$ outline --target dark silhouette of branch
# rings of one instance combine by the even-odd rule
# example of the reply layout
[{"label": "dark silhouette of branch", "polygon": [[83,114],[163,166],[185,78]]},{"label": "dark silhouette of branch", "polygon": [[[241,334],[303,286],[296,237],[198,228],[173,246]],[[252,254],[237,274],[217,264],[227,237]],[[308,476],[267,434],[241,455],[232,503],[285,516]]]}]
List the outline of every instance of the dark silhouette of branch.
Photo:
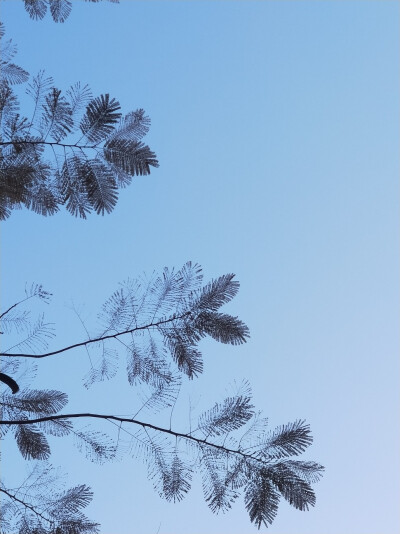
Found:
[{"label": "dark silhouette of branch", "polygon": [[18,305],[28,299],[24,299],[16,303],[11,306],[4,312],[0,314],[0,319],[4,317],[6,315],[13,309],[18,306]]},{"label": "dark silhouette of branch", "polygon": [[98,145],[81,145],[77,143],[73,144],[66,144],[58,142],[51,142],[43,140],[17,139],[19,140],[4,142],[0,142],[0,146],[7,146],[14,145],[12,146],[21,145],[37,145],[54,146],[58,146],[64,148],[68,148],[91,149],[95,149],[99,148]]},{"label": "dark silhouette of branch", "polygon": [[[13,433],[20,452],[25,459],[47,460],[51,452],[47,436],[63,437],[73,432],[79,450],[92,460],[98,462],[110,461],[124,450],[118,447],[120,430],[130,435],[129,454],[144,459],[155,490],[169,501],[181,501],[191,488],[192,474],[200,470],[205,498],[212,512],[227,511],[242,492],[251,521],[258,527],[272,523],[277,513],[281,496],[298,510],[307,510],[317,502],[312,485],[321,478],[324,468],[315,462],[289,459],[302,453],[313,441],[309,426],[304,420],[298,420],[267,431],[267,420],[254,410],[250,385],[245,379],[232,393],[199,415],[196,430],[176,431],[171,428],[171,419],[166,427],[138,418],[138,412],[123,416],[100,413],[62,413],[68,401],[67,395],[61,391],[24,389],[15,397],[5,391],[0,398],[2,411],[1,434]],[[42,358],[97,343],[101,348],[98,360],[91,368],[84,381],[85,387],[116,375],[119,352],[104,342],[113,339],[123,344],[127,352],[127,378],[131,385],[145,388],[147,408],[154,411],[172,407],[171,416],[179,394],[182,373],[192,379],[203,371],[202,356],[197,346],[202,337],[210,336],[217,341],[234,345],[244,344],[249,336],[248,327],[236,317],[218,311],[233,299],[240,287],[233,274],[223,275],[204,285],[200,266],[188,261],[180,270],[164,268],[163,273],[124,282],[104,303],[98,317],[102,329],[93,339],[87,331],[86,340],[55,351],[39,354],[0,354],[17,359],[7,361],[3,370],[9,372],[7,365],[17,369],[23,358]],[[78,507],[91,499],[90,487],[78,486],[61,495],[52,493],[48,500],[40,493],[35,497],[39,504],[30,495],[28,503],[57,522],[48,531],[41,525],[43,533],[68,532],[91,534],[98,532],[97,525],[78,516],[71,517],[69,511],[60,517],[64,497]],[[98,430],[74,430],[74,419],[102,420],[118,427],[117,442]],[[42,318],[19,345],[20,350],[34,352],[49,332]],[[37,283],[29,292],[46,301],[50,295]],[[21,328],[21,317],[10,314],[8,331]],[[35,518],[31,513],[29,532],[35,532],[33,527]],[[240,437],[236,432],[243,427],[244,434]],[[9,514],[11,524],[19,522]],[[132,335],[140,330],[142,335]]]},{"label": "dark silhouette of branch", "polygon": [[228,454],[233,454],[241,457],[244,459],[253,461],[265,465],[266,462],[250,454],[247,454],[239,450],[231,449],[222,445],[216,444],[205,439],[198,438],[192,435],[174,431],[170,429],[151,424],[143,421],[111,415],[88,413],[76,413],[74,414],[63,414],[53,415],[32,419],[11,420],[0,421],[0,425],[29,425],[51,421],[80,418],[92,418],[112,421],[116,421],[120,423],[127,423],[136,425],[146,429],[151,429],[166,434],[168,434],[176,438],[180,438],[192,441],[200,445],[205,445],[212,448],[217,449]]},{"label": "dark silhouette of branch", "polygon": [[114,338],[115,339],[121,336],[141,330],[145,330],[167,324],[176,320],[180,320],[187,316],[189,316],[191,312],[186,312],[179,316],[173,316],[167,319],[134,328],[113,334],[111,334],[88,340],[71,345],[58,350],[38,355],[32,354],[14,353],[0,353],[0,356],[9,357],[19,357],[39,359],[59,354],[70,350],[76,348],[89,345],[90,344]]},{"label": "dark silhouette of branch", "polygon": [[49,523],[52,523],[52,521],[45,517],[32,506],[21,500],[7,491],[7,490],[0,488],[0,492],[4,493],[6,495],[11,499],[17,502],[33,512],[36,515]]},{"label": "dark silhouette of branch", "polygon": [[13,394],[17,393],[19,391],[19,387],[16,381],[9,376],[9,375],[2,373],[0,373],[0,381],[4,383],[8,386],[9,386],[12,391]]}]

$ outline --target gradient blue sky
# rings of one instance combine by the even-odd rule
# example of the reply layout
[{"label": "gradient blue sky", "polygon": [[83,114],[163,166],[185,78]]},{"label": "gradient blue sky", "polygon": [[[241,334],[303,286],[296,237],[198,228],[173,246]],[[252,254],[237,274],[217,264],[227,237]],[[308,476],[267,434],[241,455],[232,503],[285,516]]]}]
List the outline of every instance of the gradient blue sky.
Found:
[{"label": "gradient blue sky", "polygon": [[[205,372],[192,386],[194,403],[207,409],[234,379],[248,378],[253,387],[255,404],[270,418],[271,427],[303,417],[310,423],[315,440],[306,457],[326,465],[325,478],[316,486],[317,506],[309,512],[299,512],[284,503],[269,532],[279,534],[397,534],[399,530],[399,370],[398,302],[399,49],[399,2],[384,1],[217,1],[213,2],[123,1],[119,5],[75,2],[67,23],[31,22],[20,1],[5,0],[0,6],[8,37],[18,43],[17,63],[33,74],[44,68],[61,89],[77,81],[89,83],[94,94],[108,92],[120,101],[125,112],[141,107],[152,117],[152,128],[147,140],[159,157],[161,167],[123,191],[113,214],[81,221],[63,212],[49,219],[21,210],[2,225],[2,307],[6,307],[22,295],[26,281],[41,281],[55,296],[46,316],[57,324],[57,346],[79,341],[86,336],[69,305],[72,299],[91,325],[101,304],[123,279],[166,266],[180,267],[188,259],[202,264],[207,279],[229,272],[236,272],[242,290],[228,308],[250,326],[251,340],[246,346],[230,347],[204,342]],[[67,469],[71,483],[91,484],[96,495],[88,513],[102,524],[101,534],[241,534],[255,531],[240,501],[226,515],[214,516],[204,502],[199,478],[184,502],[172,505],[157,497],[142,465],[134,460],[99,467],[88,462],[68,443],[54,442],[53,463]],[[88,368],[84,351],[43,363],[35,386],[66,390],[71,397],[70,409],[129,413],[133,395],[121,375],[116,381],[85,391],[79,381]]]}]

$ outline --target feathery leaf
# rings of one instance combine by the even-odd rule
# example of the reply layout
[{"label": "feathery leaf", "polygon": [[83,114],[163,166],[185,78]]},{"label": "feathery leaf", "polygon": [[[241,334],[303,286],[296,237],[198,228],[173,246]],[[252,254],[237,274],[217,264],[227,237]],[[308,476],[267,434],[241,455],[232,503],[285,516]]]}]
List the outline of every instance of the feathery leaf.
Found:
[{"label": "feathery leaf", "polygon": [[267,469],[272,482],[276,487],[284,498],[293,506],[297,509],[304,511],[309,509],[309,505],[314,506],[316,501],[314,492],[309,483],[298,476],[283,462],[282,462]]},{"label": "feathery leaf", "polygon": [[213,280],[209,283],[200,291],[195,295],[194,306],[203,311],[216,311],[224,304],[230,301],[237,293],[239,289],[239,282],[233,279],[235,275],[233,274],[226,274],[215,280]]},{"label": "feathery leaf", "polygon": [[226,434],[243,426],[246,422],[250,420],[254,413],[252,404],[250,404],[251,398],[247,396],[238,396],[232,397],[228,397],[221,403],[216,403],[211,409],[206,411],[200,416],[198,425],[200,430],[207,436],[218,436],[222,434]]},{"label": "feathery leaf", "polygon": [[31,18],[37,20],[37,19],[41,20],[45,15],[47,10],[47,2],[44,0],[24,0],[25,8]]},{"label": "feathery leaf", "polygon": [[118,138],[120,140],[124,139],[129,140],[134,140],[138,141],[145,136],[148,132],[150,128],[151,121],[149,117],[145,115],[144,109],[140,109],[129,113],[122,118],[118,127],[112,135],[112,139]]},{"label": "feathery leaf", "polygon": [[91,368],[89,372],[86,376],[84,382],[84,387],[89,388],[93,383],[108,380],[114,377],[116,373],[118,368],[117,357],[117,352],[114,350],[103,346],[102,354],[100,360],[100,365]]},{"label": "feathery leaf", "polygon": [[63,165],[60,179],[61,183],[61,188],[63,200],[66,204],[66,208],[71,214],[85,219],[92,209],[92,206],[89,200],[85,182],[86,174],[86,167],[80,158],[74,155],[75,156],[66,158]]},{"label": "feathery leaf", "polygon": [[92,142],[98,143],[105,139],[115,129],[115,125],[121,117],[121,113],[118,113],[120,106],[119,102],[114,99],[110,99],[109,94],[105,94],[92,100],[88,105],[80,126],[82,132],[87,139]]},{"label": "feathery leaf", "polygon": [[298,420],[293,423],[289,423],[278,427],[268,434],[264,445],[259,452],[260,457],[268,459],[278,459],[289,456],[298,455],[304,451],[309,446],[310,446],[313,440],[310,431],[310,426],[301,420]]},{"label": "feathery leaf", "polygon": [[175,452],[171,463],[165,471],[163,478],[163,496],[169,501],[178,502],[182,500],[190,489],[191,485],[192,473],[191,469],[183,463],[183,462]]},{"label": "feathery leaf", "polygon": [[50,10],[52,17],[55,22],[59,22],[63,23],[68,17],[71,11],[72,7],[72,3],[68,0],[49,0],[50,6]]},{"label": "feathery leaf", "polygon": [[150,166],[157,167],[159,166],[155,153],[146,145],[139,141],[113,137],[105,143],[103,151],[105,159],[116,166],[129,175],[150,175]]},{"label": "feathery leaf", "polygon": [[257,527],[259,530],[263,522],[266,527],[273,522],[277,514],[280,497],[266,473],[262,470],[261,470],[253,474],[246,488],[245,497],[245,502],[246,508],[249,513],[250,519]]},{"label": "feathery leaf", "polygon": [[96,159],[92,160],[88,160],[84,165],[85,173],[85,185],[87,192],[87,197],[97,214],[104,215],[104,212],[110,213],[115,207],[118,198],[117,187],[114,177],[109,168],[104,165],[100,160]]},{"label": "feathery leaf", "polygon": [[75,443],[78,449],[85,454],[87,458],[94,462],[99,463],[115,458],[116,448],[112,443],[109,437],[104,433],[93,431],[82,430],[82,431],[74,431]]},{"label": "feathery leaf", "polygon": [[0,66],[0,72],[3,80],[10,84],[20,84],[28,80],[30,74],[22,68],[14,64],[1,61]]},{"label": "feathery leaf", "polygon": [[34,426],[21,425],[16,428],[15,433],[16,441],[19,449],[22,455],[25,459],[31,459],[46,460],[50,455],[50,449],[47,441],[43,433],[39,432]]},{"label": "feathery leaf", "polygon": [[68,402],[68,396],[62,392],[54,390],[28,390],[21,392],[17,397],[6,395],[3,402],[10,408],[30,414],[35,414],[39,416],[44,416],[54,414],[60,411]]},{"label": "feathery leaf", "polygon": [[45,103],[43,107],[43,113],[40,125],[40,131],[46,138],[49,134],[57,143],[67,135],[67,134],[71,132],[73,127],[72,111],[69,103],[63,95],[61,95],[61,91],[53,87],[49,93],[45,96]]},{"label": "feathery leaf", "polygon": [[224,314],[213,312],[201,312],[197,317],[195,321],[195,326],[201,335],[207,334],[214,338],[217,341],[227,344],[238,345],[246,342],[246,338],[250,338],[249,329],[245,324],[236,317]]}]

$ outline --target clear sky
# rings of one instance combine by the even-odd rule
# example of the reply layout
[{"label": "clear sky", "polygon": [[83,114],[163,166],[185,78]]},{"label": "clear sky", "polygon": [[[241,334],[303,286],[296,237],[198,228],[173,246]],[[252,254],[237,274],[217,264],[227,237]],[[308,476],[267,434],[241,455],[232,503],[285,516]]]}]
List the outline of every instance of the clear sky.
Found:
[{"label": "clear sky", "polygon": [[[56,347],[82,340],[86,334],[69,306],[72,299],[91,325],[102,303],[124,279],[167,266],[180,267],[187,259],[202,264],[207,279],[233,271],[241,283],[241,290],[228,309],[247,323],[252,334],[249,343],[239,348],[204,342],[205,373],[192,384],[194,402],[206,408],[222,396],[228,383],[246,377],[253,386],[255,404],[270,418],[271,427],[301,418],[310,423],[315,441],[304,457],[326,465],[325,478],[316,486],[317,506],[309,512],[298,512],[282,501],[278,517],[268,531],[274,534],[399,534],[399,419],[398,204],[399,146],[399,2],[389,1],[123,1],[119,4],[76,2],[66,24],[30,20],[19,0],[5,0],[0,6],[8,37],[18,43],[17,63],[34,75],[43,67],[61,89],[77,81],[89,83],[95,95],[107,92],[120,101],[124,112],[143,107],[153,120],[148,142],[159,158],[160,167],[122,192],[113,214],[82,221],[62,212],[48,219],[21,209],[2,225],[1,245],[2,307],[10,305],[22,295],[26,282],[37,281],[54,293],[53,304],[46,309],[47,318],[57,323]],[[88,514],[102,524],[101,534],[242,534],[255,531],[240,501],[225,515],[213,516],[202,496],[200,478],[184,501],[174,505],[157,497],[141,463],[130,459],[100,467],[90,463],[68,442],[54,440],[52,463],[65,467],[71,484],[88,483],[96,494]],[[127,413],[134,396],[121,375],[113,382],[85,391],[80,380],[88,368],[85,352],[76,352],[42,364],[35,385],[69,392],[71,410],[93,409]]]}]

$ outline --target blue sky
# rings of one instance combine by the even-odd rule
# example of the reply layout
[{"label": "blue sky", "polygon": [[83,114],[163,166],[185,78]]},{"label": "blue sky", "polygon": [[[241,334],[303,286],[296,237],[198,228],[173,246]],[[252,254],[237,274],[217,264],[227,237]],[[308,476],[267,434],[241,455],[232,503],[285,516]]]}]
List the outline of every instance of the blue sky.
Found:
[{"label": "blue sky", "polygon": [[[22,209],[2,224],[2,307],[19,299],[27,281],[38,281],[55,294],[46,314],[57,326],[57,346],[82,340],[84,332],[69,306],[72,298],[90,325],[103,302],[124,279],[191,260],[202,265],[207,279],[234,271],[242,288],[228,309],[247,323],[252,334],[249,343],[239,348],[204,342],[205,373],[191,385],[194,402],[207,409],[233,380],[249,379],[253,387],[255,404],[270,418],[271,427],[301,418],[309,421],[315,440],[306,457],[326,465],[325,478],[316,486],[317,506],[309,512],[298,512],[284,503],[269,532],[279,534],[396,534],[400,529],[398,513],[399,481],[398,210],[399,140],[399,3],[388,1],[207,2],[133,1],[95,4],[76,2],[66,24],[31,21],[19,1],[0,2],[7,35],[18,44],[17,63],[33,74],[44,68],[61,89],[79,80],[90,85],[95,95],[108,92],[121,102],[123,113],[143,107],[153,120],[147,140],[160,159],[160,167],[123,190],[112,215],[78,220],[63,212],[46,219]],[[53,464],[64,466],[72,482],[91,484],[96,495],[89,514],[102,524],[102,534],[242,534],[253,530],[241,501],[226,515],[214,516],[203,501],[199,478],[184,502],[170,505],[156,495],[141,463],[131,460],[99,467],[89,463],[68,443],[54,443]],[[133,395],[122,379],[84,391],[79,380],[87,370],[86,354],[76,352],[42,364],[36,385],[68,391],[73,409],[107,409],[126,414]]]}]

